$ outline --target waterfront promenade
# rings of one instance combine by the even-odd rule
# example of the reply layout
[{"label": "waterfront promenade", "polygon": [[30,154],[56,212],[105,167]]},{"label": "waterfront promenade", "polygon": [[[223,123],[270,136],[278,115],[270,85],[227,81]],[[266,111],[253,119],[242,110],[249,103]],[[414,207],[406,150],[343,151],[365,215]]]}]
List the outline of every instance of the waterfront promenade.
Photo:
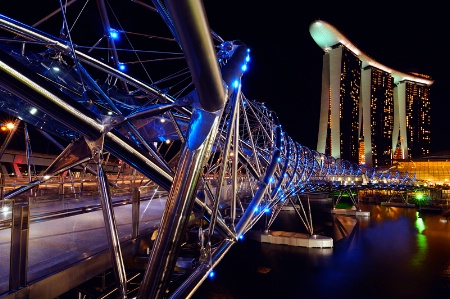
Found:
[{"label": "waterfront promenade", "polygon": [[[389,276],[387,269],[377,270],[373,265],[379,257],[376,252],[389,256],[376,263],[381,264],[395,256],[402,256],[402,252],[427,251],[427,242],[440,243],[450,238],[450,230],[446,218],[438,214],[420,214],[415,207],[405,207],[385,206],[378,203],[360,203],[365,216],[332,214],[333,203],[330,199],[311,203],[314,231],[318,236],[332,240],[333,246],[319,246],[312,248],[274,244],[252,240],[250,234],[236,244],[238,248],[231,251],[230,260],[223,261],[226,265],[217,267],[215,271],[217,278],[205,281],[206,286],[200,288],[193,298],[208,298],[221,290],[227,294],[224,298],[249,298],[249,289],[253,288],[260,278],[264,280],[268,277],[277,281],[272,275],[296,277],[298,270],[303,280],[308,281],[319,287],[321,281],[309,281],[317,276],[315,266],[327,271],[327,263],[337,263],[330,273],[340,273],[337,280],[342,284],[345,280],[342,276],[353,277],[345,260],[356,254],[360,257],[351,266],[362,275],[372,279],[371,269],[381,276]],[[107,238],[99,198],[92,194],[84,196],[66,193],[65,196],[41,197],[30,198],[30,226],[29,230],[27,279],[32,284],[47,276],[56,276],[67,269],[79,265],[101,266],[95,270],[90,268],[89,278],[84,271],[80,277],[73,277],[81,285],[102,273],[111,273]],[[131,194],[119,194],[115,188],[113,200],[118,232],[124,247],[131,246],[135,252],[145,256],[150,246],[151,232],[158,227],[167,199],[167,192],[158,190],[152,186],[146,191],[139,206],[139,233],[149,237],[131,245],[133,241],[133,205],[130,199]],[[0,293],[8,291],[10,260],[11,228],[2,228],[0,232]],[[283,209],[271,227],[272,231],[286,231],[299,234],[305,234],[305,228],[293,209]],[[236,273],[247,273],[248,277],[240,282],[246,291],[238,290],[228,284],[241,275]],[[430,265],[420,264],[420,268],[426,273],[436,276],[436,266],[433,261],[429,260]],[[283,288],[282,293],[288,298],[295,298],[293,288]],[[7,220],[12,214],[5,209],[1,214],[1,221]],[[91,262],[97,255],[106,255],[101,263]],[[253,228],[258,231],[264,228],[264,219]],[[279,255],[280,260],[264,259],[274,254]],[[343,292],[337,284],[331,283],[330,288],[337,288],[337,293]],[[85,291],[92,287],[92,283],[88,288],[89,283],[77,289]],[[445,266],[445,253],[437,259]],[[255,256],[247,259],[248,263],[242,262],[242,257],[247,255]],[[260,298],[271,298],[265,293],[260,293]],[[324,298],[321,290],[315,298]],[[48,290],[50,295],[58,290]],[[429,254],[423,252],[421,259]],[[58,190],[56,183],[52,190]],[[66,296],[61,294],[62,298],[72,298]],[[290,262],[298,267],[289,266]],[[4,206],[10,201],[4,200]],[[74,290],[79,284],[73,284]],[[319,276],[318,280],[327,279]],[[406,246],[413,246],[409,250]],[[307,288],[308,292],[315,293]]]}]

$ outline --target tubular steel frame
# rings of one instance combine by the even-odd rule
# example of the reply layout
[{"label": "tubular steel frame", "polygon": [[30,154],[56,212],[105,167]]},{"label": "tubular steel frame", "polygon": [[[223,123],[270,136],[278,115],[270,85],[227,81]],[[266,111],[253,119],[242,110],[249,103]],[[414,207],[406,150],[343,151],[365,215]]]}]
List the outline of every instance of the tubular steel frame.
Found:
[{"label": "tubular steel frame", "polygon": [[[199,0],[154,2],[152,6],[136,1],[129,3],[163,21],[157,28],[165,27],[167,36],[145,35],[150,40],[171,41],[170,47],[153,52],[167,53],[165,60],[171,67],[175,59],[181,68],[157,78],[150,73],[164,68],[143,66],[146,61],[163,62],[164,58],[154,57],[144,58],[147,44],[141,42],[142,52],[130,44],[132,38],[145,36],[142,32],[129,32],[110,10],[113,4],[103,0],[96,0],[104,34],[92,46],[86,47],[68,22],[75,19],[71,13],[77,6],[77,1],[72,1],[56,10],[53,15],[63,16],[58,37],[0,14],[0,28],[4,34],[0,44],[0,86],[3,111],[53,136],[63,138],[68,144],[56,161],[47,171],[48,176],[58,174],[90,160],[95,162],[97,180],[114,273],[121,297],[127,298],[127,281],[111,198],[110,185],[103,166],[103,158],[106,153],[117,157],[169,193],[158,231],[137,298],[186,298],[192,295],[232,246],[270,210],[269,227],[283,206],[301,193],[320,192],[356,187],[383,179],[382,173],[310,150],[291,139],[282,129],[275,114],[262,103],[246,98],[241,89],[241,80],[248,62],[249,51],[241,41],[223,41],[209,26],[203,3]],[[197,220],[199,255],[194,268],[176,288],[170,287],[173,273],[187,229],[192,229],[192,216]],[[32,181],[26,186],[5,194],[4,199],[13,199],[25,191],[45,182],[43,178]],[[129,51],[115,41],[112,32],[127,36]],[[393,179],[399,184],[411,186],[413,179],[396,175]],[[128,63],[130,68],[138,65],[134,73],[121,71],[120,67],[133,58],[137,60]],[[304,222],[312,236],[311,216],[305,213]],[[22,269],[19,281],[14,280],[13,288],[26,284]],[[70,163],[63,163],[68,153],[78,156]],[[27,112],[34,107],[38,112],[32,115]],[[14,259],[24,259],[24,252]],[[36,24],[45,23],[51,15]],[[114,32],[113,26],[122,26]],[[16,205],[24,205],[17,199]]]}]

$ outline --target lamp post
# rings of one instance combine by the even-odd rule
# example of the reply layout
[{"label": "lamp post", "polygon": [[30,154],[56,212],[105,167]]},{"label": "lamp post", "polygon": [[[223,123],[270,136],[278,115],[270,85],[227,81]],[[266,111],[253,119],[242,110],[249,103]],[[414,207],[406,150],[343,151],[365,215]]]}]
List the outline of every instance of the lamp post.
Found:
[{"label": "lamp post", "polygon": [[0,160],[1,158],[13,136],[18,127],[20,123],[20,120],[18,119],[17,118],[14,122],[2,123],[0,127],[0,130],[3,131],[8,132],[8,134],[1,147],[0,148]]}]

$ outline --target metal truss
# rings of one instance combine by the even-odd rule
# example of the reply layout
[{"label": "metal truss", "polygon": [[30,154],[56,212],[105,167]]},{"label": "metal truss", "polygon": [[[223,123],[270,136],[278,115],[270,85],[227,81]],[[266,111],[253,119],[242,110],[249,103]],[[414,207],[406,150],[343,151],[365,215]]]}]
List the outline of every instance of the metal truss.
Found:
[{"label": "metal truss", "polygon": [[[1,41],[0,46],[0,98],[2,111],[46,133],[49,138],[57,138],[64,145],[58,158],[47,171],[47,175],[56,175],[88,161],[95,161],[96,169],[90,170],[96,174],[116,280],[121,297],[127,298],[127,280],[117,232],[108,179],[102,165],[105,154],[111,154],[141,173],[151,182],[169,192],[167,202],[144,276],[137,294],[137,298],[183,298],[190,297],[233,245],[269,211],[273,221],[281,207],[300,194],[329,191],[370,184],[412,185],[414,180],[405,175],[382,172],[321,154],[294,141],[283,130],[276,115],[262,103],[248,98],[241,91],[241,80],[249,61],[249,52],[245,44],[239,41],[225,41],[209,27],[202,1],[153,1],[152,5],[137,1],[123,2],[98,0],[94,3],[71,1],[60,6],[42,5],[42,11],[48,10],[37,23],[27,20],[16,20],[0,14]],[[198,245],[198,256],[192,269],[184,274],[182,283],[172,284],[175,265],[186,242]],[[42,177],[4,196],[8,199],[45,182],[46,178]],[[186,232],[196,231],[197,240],[186,240]],[[309,217],[304,217],[307,228]]]}]

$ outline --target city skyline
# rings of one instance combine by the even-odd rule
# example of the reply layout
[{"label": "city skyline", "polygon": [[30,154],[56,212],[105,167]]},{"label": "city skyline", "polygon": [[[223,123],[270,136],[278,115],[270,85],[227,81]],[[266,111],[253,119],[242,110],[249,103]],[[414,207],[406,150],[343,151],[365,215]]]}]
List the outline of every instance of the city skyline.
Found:
[{"label": "city skyline", "polygon": [[[204,3],[211,28],[225,40],[242,40],[250,49],[251,61],[248,65],[249,69],[243,77],[243,91],[246,97],[264,103],[277,114],[284,131],[296,141],[312,149],[316,149],[320,109],[322,59],[323,51],[314,41],[309,32],[309,25],[316,20],[321,19],[332,24],[367,54],[381,63],[403,72],[414,71],[430,75],[435,82],[431,88],[431,153],[450,150],[450,139],[445,138],[448,127],[445,117],[445,112],[450,110],[450,102],[446,98],[450,91],[450,75],[446,69],[445,53],[440,36],[445,36],[445,21],[444,10],[430,2],[418,9],[411,9],[405,14],[406,4],[381,1],[366,10],[354,3],[342,3],[322,1],[317,3],[310,2],[307,8],[297,9],[294,5],[256,6],[252,2],[232,0],[225,3],[209,0],[205,0]],[[30,20],[39,21],[33,14],[33,5],[42,6],[42,3],[29,3],[30,10],[17,12],[13,6],[5,5],[0,12],[7,15],[30,15]]]},{"label": "city skyline", "polygon": [[341,158],[370,166],[390,166],[395,151],[400,151],[401,159],[422,157],[430,154],[430,108],[429,88],[434,82],[426,74],[404,73],[392,69],[374,60],[358,48],[331,24],[321,20],[311,24],[310,31],[314,41],[324,50],[323,59],[322,85],[319,129],[317,151],[330,155],[336,158]]},{"label": "city skyline", "polygon": [[262,6],[257,13],[252,3],[232,1],[226,6],[217,9],[213,1],[205,1],[205,8],[209,14],[210,26],[226,39],[241,39],[251,50],[251,60],[248,71],[243,78],[243,91],[247,97],[264,102],[276,112],[284,129],[294,140],[312,149],[316,148],[319,122],[322,62],[323,51],[314,41],[309,32],[309,27],[312,22],[321,19],[333,25],[365,53],[382,64],[402,72],[413,71],[429,75],[434,82],[430,89],[431,97],[431,154],[450,150],[450,141],[445,137],[448,127],[445,117],[445,112],[450,110],[450,103],[447,99],[447,95],[450,91],[450,75],[447,71],[441,39],[435,37],[445,34],[445,17],[439,6],[430,4],[418,9],[411,9],[408,14],[404,13],[405,4],[381,1],[365,10],[359,5],[352,3],[340,3],[323,1],[319,3],[311,3],[308,9],[296,9],[292,7],[272,6]]}]

